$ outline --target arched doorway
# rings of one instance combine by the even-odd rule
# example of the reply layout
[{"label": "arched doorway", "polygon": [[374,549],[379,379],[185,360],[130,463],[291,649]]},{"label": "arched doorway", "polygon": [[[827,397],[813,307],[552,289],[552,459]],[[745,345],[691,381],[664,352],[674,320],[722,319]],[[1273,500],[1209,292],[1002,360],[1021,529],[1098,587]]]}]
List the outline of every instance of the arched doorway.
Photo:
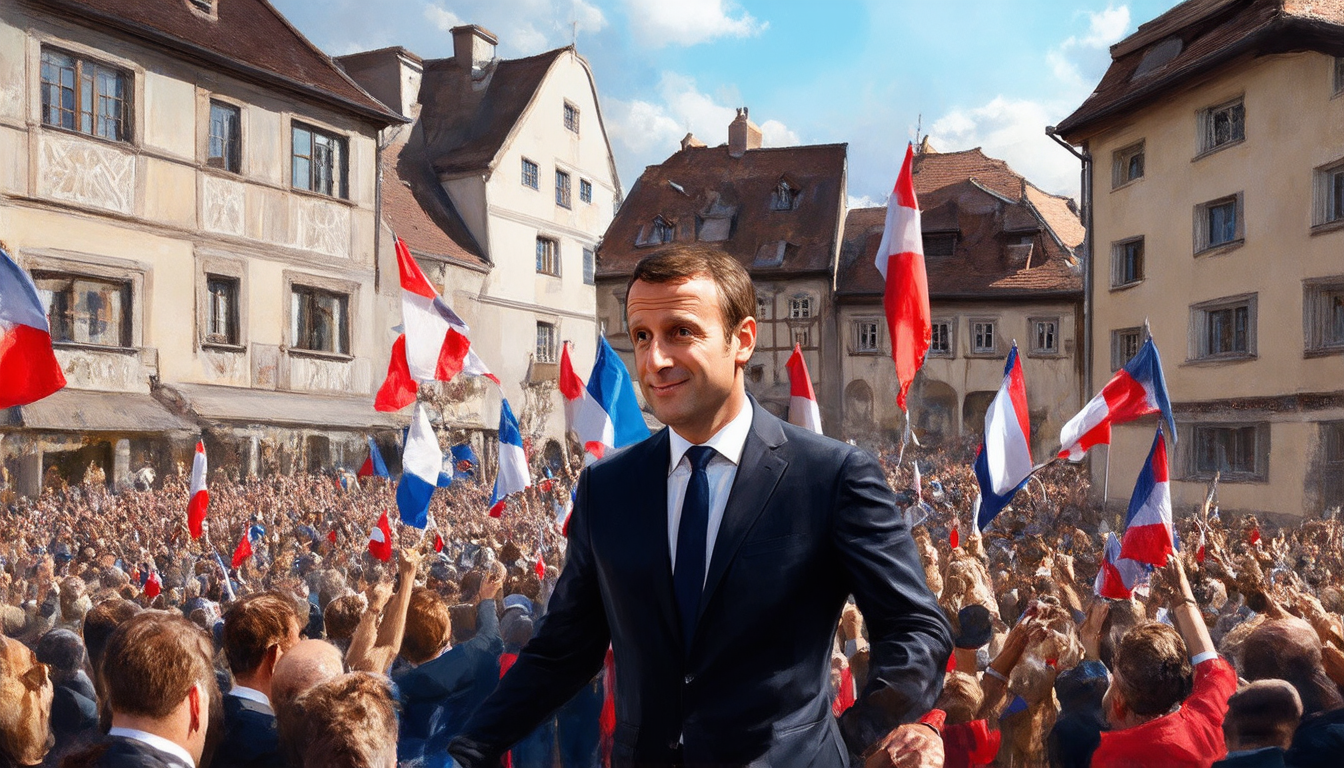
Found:
[{"label": "arched doorway", "polygon": [[979,437],[983,435],[986,413],[990,404],[998,392],[992,391],[980,391],[966,394],[963,406],[963,432],[969,435]]},{"label": "arched doorway", "polygon": [[847,385],[844,394],[844,420],[846,427],[865,429],[873,427],[873,393],[869,384],[862,380],[854,380]]},{"label": "arched doorway", "polygon": [[943,382],[926,378],[918,378],[911,393],[910,404],[914,420],[912,427],[922,440],[937,442],[955,435],[957,426],[957,396],[955,390],[949,385]]}]

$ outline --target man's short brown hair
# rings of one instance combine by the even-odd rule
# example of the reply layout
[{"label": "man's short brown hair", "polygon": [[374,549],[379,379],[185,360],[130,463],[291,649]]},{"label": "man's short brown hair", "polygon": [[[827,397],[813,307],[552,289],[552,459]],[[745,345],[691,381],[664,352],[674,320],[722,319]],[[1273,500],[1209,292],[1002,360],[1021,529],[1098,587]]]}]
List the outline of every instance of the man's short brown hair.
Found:
[{"label": "man's short brown hair", "polygon": [[1189,695],[1193,684],[1192,669],[1184,642],[1174,628],[1161,623],[1148,623],[1134,627],[1123,636],[1114,656],[1116,682],[1124,696],[1130,710],[1141,716],[1153,716],[1165,714]]},{"label": "man's short brown hair", "polygon": [[176,613],[145,611],[123,622],[109,640],[100,674],[111,711],[159,719],[169,716],[195,685],[200,684],[211,702],[219,699],[211,662],[212,652],[210,640],[203,631]]},{"label": "man's short brown hair", "polygon": [[326,605],[323,615],[325,634],[329,640],[346,640],[351,639],[365,609],[365,604],[359,595],[352,594],[336,598]]},{"label": "man's short brown hair", "polygon": [[451,624],[449,607],[444,599],[434,591],[426,588],[415,588],[411,594],[400,653],[405,660],[415,664],[421,664],[436,657],[448,643]]},{"label": "man's short brown hair", "polygon": [[275,592],[262,592],[243,598],[232,605],[225,615],[222,642],[230,667],[235,675],[253,673],[261,664],[271,646],[279,644],[282,650],[287,649],[292,630],[301,626],[292,600],[286,596]]},{"label": "man's short brown hair", "polygon": [[139,613],[141,609],[135,603],[119,598],[113,598],[99,603],[91,608],[86,615],[82,627],[82,631],[86,650],[95,674],[101,664],[108,641],[119,625]]},{"label": "man's short brown hair", "polygon": [[1230,697],[1223,726],[1226,744],[1239,750],[1257,749],[1274,746],[1287,748],[1302,718],[1303,704],[1293,684],[1283,680],[1271,679],[1251,682]]},{"label": "man's short brown hair", "polygon": [[280,742],[288,752],[288,764],[305,768],[372,768],[395,764],[398,727],[395,703],[387,679],[363,672],[351,672],[319,684],[282,709],[279,715]]},{"label": "man's short brown hair", "polygon": [[731,338],[742,321],[756,314],[756,294],[750,275],[738,261],[721,250],[700,245],[676,245],[645,257],[637,263],[627,286],[627,296],[630,287],[638,280],[654,284],[679,283],[699,277],[709,278],[716,285],[726,338]]}]

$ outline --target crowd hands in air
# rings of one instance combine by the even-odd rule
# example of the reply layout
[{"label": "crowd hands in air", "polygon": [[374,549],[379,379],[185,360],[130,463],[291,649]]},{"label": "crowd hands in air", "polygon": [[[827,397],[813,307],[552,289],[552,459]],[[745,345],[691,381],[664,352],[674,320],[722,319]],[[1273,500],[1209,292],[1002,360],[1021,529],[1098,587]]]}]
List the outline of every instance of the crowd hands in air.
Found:
[{"label": "crowd hands in air", "polygon": [[[39,499],[9,499],[0,519],[0,765],[429,766],[450,764],[444,749],[541,621],[563,562],[564,539],[555,517],[575,476],[566,471],[544,491],[534,487],[497,520],[486,515],[490,486],[467,480],[435,495],[428,531],[399,527],[393,559],[384,564],[368,553],[369,530],[382,508],[395,512],[394,487],[376,479],[346,490],[329,475],[299,475],[238,483],[213,477],[206,536],[193,541],[185,525],[186,486],[181,477],[166,477],[157,489],[109,493],[101,483],[50,484]],[[1181,550],[1124,601],[1094,597],[1093,582],[1102,563],[1103,533],[1120,522],[1091,502],[1084,474],[1063,464],[1045,468],[982,536],[969,518],[976,488],[968,446],[927,450],[872,443],[911,522],[927,580],[954,627],[955,647],[936,710],[923,720],[940,738],[916,755],[907,729],[869,751],[869,766],[917,764],[959,766],[1337,766],[1344,758],[1344,534],[1336,514],[1283,527],[1249,517],[1177,514]],[[610,760],[611,657],[596,680],[510,753],[511,767],[604,765]],[[839,619],[832,663],[833,711],[841,713],[865,689],[869,651],[860,606],[848,605]],[[246,534],[254,552],[239,568],[230,567],[233,550]],[[924,482],[916,498],[911,466],[917,462]]]}]

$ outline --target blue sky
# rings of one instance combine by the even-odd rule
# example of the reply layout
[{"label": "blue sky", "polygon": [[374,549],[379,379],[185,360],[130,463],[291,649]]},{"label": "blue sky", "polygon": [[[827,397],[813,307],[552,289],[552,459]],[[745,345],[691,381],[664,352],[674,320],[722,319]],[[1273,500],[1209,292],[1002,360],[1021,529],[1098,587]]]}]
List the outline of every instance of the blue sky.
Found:
[{"label": "blue sky", "polygon": [[918,123],[940,152],[981,146],[1048,191],[1076,196],[1078,162],[1043,135],[1044,127],[1062,119],[1086,97],[1108,65],[1108,46],[1175,4],[1175,0],[1078,0],[945,0],[916,3],[899,0],[380,0],[273,0],[278,9],[315,44],[334,56],[397,44],[428,58],[452,55],[449,27],[475,22],[497,33],[503,58],[525,56],[569,44],[577,32],[578,49],[593,67],[623,187],[628,190],[644,167],[670,156],[688,129],[710,145],[724,143],[734,107],[747,106],[769,145],[849,142],[849,192],[852,204],[883,203]]}]

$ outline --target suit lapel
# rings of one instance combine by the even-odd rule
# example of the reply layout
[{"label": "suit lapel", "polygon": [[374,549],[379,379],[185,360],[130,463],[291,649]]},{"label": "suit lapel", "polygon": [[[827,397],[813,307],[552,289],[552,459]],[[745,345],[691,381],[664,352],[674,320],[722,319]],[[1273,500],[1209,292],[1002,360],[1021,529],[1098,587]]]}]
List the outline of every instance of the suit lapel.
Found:
[{"label": "suit lapel", "polygon": [[753,413],[752,428],[745,445],[716,539],[697,616],[697,626],[740,545],[766,506],[788,463],[776,455],[775,449],[786,440],[778,419],[764,410],[753,398]]},{"label": "suit lapel", "polygon": [[648,453],[643,460],[636,463],[638,469],[629,486],[634,492],[630,495],[631,499],[643,498],[648,500],[648,506],[636,513],[638,530],[632,540],[645,550],[646,562],[653,563],[652,578],[655,599],[669,631],[680,642],[680,622],[676,609],[668,534],[667,490],[670,455],[670,441],[666,427],[648,441]]}]

